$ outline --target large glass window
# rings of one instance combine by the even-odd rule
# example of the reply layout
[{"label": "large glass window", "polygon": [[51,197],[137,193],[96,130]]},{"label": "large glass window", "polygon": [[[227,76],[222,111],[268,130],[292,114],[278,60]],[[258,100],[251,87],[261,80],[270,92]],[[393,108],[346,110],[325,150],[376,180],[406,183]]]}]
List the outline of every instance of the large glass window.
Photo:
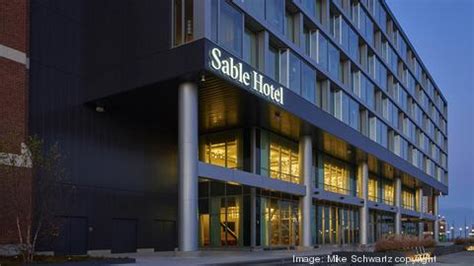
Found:
[{"label": "large glass window", "polygon": [[298,215],[299,211],[297,199],[292,199],[288,196],[282,197],[276,197],[272,194],[267,192],[262,192],[262,196],[260,198],[260,211],[259,209],[260,217],[259,229],[260,235],[260,242],[262,246],[295,246],[299,244],[299,224]]},{"label": "large glass window", "polygon": [[306,99],[314,104],[316,103],[316,85],[317,87],[316,80],[316,73],[314,69],[306,64],[307,63],[302,63],[302,96]]},{"label": "large glass window", "polygon": [[258,45],[256,33],[246,27],[244,34],[243,51],[243,58],[244,60],[255,68],[259,67],[258,66],[258,54],[257,56],[258,49]]},{"label": "large glass window", "polygon": [[415,194],[413,191],[406,189],[402,189],[402,207],[406,209],[413,210],[415,210]]},{"label": "large glass window", "polygon": [[288,85],[291,90],[298,94],[300,94],[301,88],[301,62],[299,58],[291,52],[289,52],[289,81]]},{"label": "large glass window", "polygon": [[173,44],[176,46],[193,40],[193,0],[173,0]]},{"label": "large glass window", "polygon": [[199,235],[200,245],[204,247],[239,246],[243,246],[244,225],[244,221],[243,217],[244,213],[249,211],[243,203],[243,187],[239,185],[229,184],[201,179],[199,183]]},{"label": "large glass window", "polygon": [[324,162],[323,160],[323,186],[324,190],[341,194],[345,194],[347,195],[351,194],[350,173],[350,169],[347,164],[335,159],[323,155]]},{"label": "large glass window", "polygon": [[388,135],[387,126],[376,117],[374,116],[370,118],[369,131],[369,137],[374,141],[380,144],[385,147],[388,147]]},{"label": "large glass window", "polygon": [[393,205],[394,203],[394,187],[392,182],[390,181],[385,181],[383,185],[383,202],[388,205]]},{"label": "large glass window", "polygon": [[315,210],[316,234],[317,234],[316,239],[317,244],[323,245],[328,244],[338,245],[343,244],[354,244],[359,242],[359,211],[355,208],[345,207],[325,205],[319,202],[314,206]]},{"label": "large glass window", "polygon": [[368,199],[371,201],[378,202],[378,182],[376,177],[370,177],[368,180]]},{"label": "large glass window", "polygon": [[201,160],[207,163],[216,165],[228,168],[237,169],[241,169],[242,164],[241,153],[242,155],[241,149],[240,132],[224,132],[222,133],[218,133],[206,135],[200,137],[201,140],[200,157]]},{"label": "large glass window", "polygon": [[354,61],[359,62],[359,38],[357,34],[356,34],[350,27],[348,31],[349,35],[349,54]]},{"label": "large glass window", "polygon": [[273,78],[274,80],[279,82],[280,80],[279,74],[280,72],[280,59],[278,49],[271,45],[270,44],[269,51],[268,66],[269,76]]},{"label": "large glass window", "polygon": [[238,55],[241,56],[242,52],[242,37],[243,21],[242,14],[230,5],[225,1],[221,1],[220,4],[221,7],[219,29],[219,34],[218,38],[221,45],[226,48]]},{"label": "large glass window", "polygon": [[328,62],[329,72],[333,77],[338,78],[339,78],[339,73],[340,55],[338,49],[335,47],[330,43],[328,43],[328,58],[329,64]]},{"label": "large glass window", "polygon": [[317,31],[318,41],[317,51],[318,55],[318,64],[322,66],[323,69],[327,70],[328,68],[328,42],[326,38],[322,35],[320,31]]},{"label": "large glass window", "polygon": [[294,15],[287,11],[286,10],[285,17],[286,23],[285,34],[288,39],[294,43],[297,43],[299,31],[296,27],[295,19],[296,19]]},{"label": "large glass window", "polygon": [[283,19],[285,15],[285,5],[284,0],[267,0],[266,2],[265,0],[266,10],[266,19],[270,24],[275,29],[281,33],[284,33],[284,24]]},{"label": "large glass window", "polygon": [[291,141],[284,139],[266,131],[261,131],[261,175],[267,176],[289,182],[298,183],[300,182],[298,145]]},{"label": "large glass window", "polygon": [[233,0],[235,1],[239,1],[247,12],[255,16],[260,18],[264,18],[265,10],[265,0]]}]

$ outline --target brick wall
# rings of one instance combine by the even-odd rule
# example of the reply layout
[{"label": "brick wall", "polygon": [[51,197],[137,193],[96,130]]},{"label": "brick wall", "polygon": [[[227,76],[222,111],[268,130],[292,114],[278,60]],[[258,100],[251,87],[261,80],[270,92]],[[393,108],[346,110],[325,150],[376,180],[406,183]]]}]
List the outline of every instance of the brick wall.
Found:
[{"label": "brick wall", "polygon": [[[24,142],[28,134],[28,71],[26,62],[18,62],[4,52],[0,54],[0,152],[20,154],[21,150],[21,142]],[[18,238],[15,215],[19,210],[22,223],[31,216],[32,181],[30,168],[18,168],[13,172],[4,165],[0,165],[0,244],[16,243]],[[28,44],[29,30],[28,21],[29,13],[28,8],[29,0],[0,0],[0,45],[9,49],[13,49],[15,53],[28,55]],[[15,194],[19,194],[18,200],[13,201],[11,191],[15,187]]]}]

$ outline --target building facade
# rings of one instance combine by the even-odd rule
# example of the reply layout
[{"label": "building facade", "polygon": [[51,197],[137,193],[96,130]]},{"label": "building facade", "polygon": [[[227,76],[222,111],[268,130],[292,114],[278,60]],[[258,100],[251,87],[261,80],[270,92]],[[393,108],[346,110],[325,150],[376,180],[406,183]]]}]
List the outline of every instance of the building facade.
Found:
[{"label": "building facade", "polygon": [[65,164],[74,194],[57,213],[60,229],[56,241],[42,243],[42,249],[71,254],[81,254],[95,251],[126,252],[144,249],[192,251],[205,248],[238,247],[282,248],[342,244],[370,244],[388,234],[432,235],[437,238],[438,197],[448,193],[447,142],[447,102],[384,1],[372,0],[265,0],[75,1],[71,2],[30,0],[29,5],[28,98],[28,134],[38,135],[48,143],[58,143],[66,157]]}]

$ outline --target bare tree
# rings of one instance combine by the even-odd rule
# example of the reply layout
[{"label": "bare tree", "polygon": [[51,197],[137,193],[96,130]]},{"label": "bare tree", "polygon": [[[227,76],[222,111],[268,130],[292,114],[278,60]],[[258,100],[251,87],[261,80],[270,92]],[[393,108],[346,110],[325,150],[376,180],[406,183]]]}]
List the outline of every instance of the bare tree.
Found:
[{"label": "bare tree", "polygon": [[[46,145],[42,140],[37,137],[29,137],[26,142],[21,144],[22,148],[21,154],[18,155],[6,153],[0,153],[0,172],[3,188],[6,193],[2,196],[7,202],[1,206],[5,210],[0,210],[4,215],[3,219],[9,220],[16,225],[17,247],[25,263],[29,263],[33,261],[37,244],[40,237],[49,238],[54,238],[57,234],[57,225],[54,215],[59,209],[61,204],[63,204],[66,191],[63,186],[66,180],[65,170],[62,167],[62,158],[57,144],[51,145]],[[0,143],[0,151],[2,151],[2,146],[6,146],[9,144]]]}]

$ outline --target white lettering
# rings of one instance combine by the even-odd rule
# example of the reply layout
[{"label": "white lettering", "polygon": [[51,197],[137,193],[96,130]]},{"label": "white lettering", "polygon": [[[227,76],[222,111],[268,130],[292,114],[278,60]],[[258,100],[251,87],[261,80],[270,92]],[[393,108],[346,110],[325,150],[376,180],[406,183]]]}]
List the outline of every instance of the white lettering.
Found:
[{"label": "white lettering", "polygon": [[221,60],[220,62],[221,51],[219,49],[215,48],[213,48],[211,53],[212,55],[212,59],[211,63],[212,67],[218,70],[221,68]]},{"label": "white lettering", "polygon": [[247,87],[251,87],[251,89],[272,101],[278,103],[282,105],[284,104],[283,93],[283,87],[276,88],[273,84],[266,82],[264,76],[255,71],[250,72],[244,71],[244,65],[240,62],[236,61],[233,57],[230,56],[222,58],[222,52],[217,48],[213,48],[210,55],[211,59],[210,64],[212,69],[216,70]]}]

